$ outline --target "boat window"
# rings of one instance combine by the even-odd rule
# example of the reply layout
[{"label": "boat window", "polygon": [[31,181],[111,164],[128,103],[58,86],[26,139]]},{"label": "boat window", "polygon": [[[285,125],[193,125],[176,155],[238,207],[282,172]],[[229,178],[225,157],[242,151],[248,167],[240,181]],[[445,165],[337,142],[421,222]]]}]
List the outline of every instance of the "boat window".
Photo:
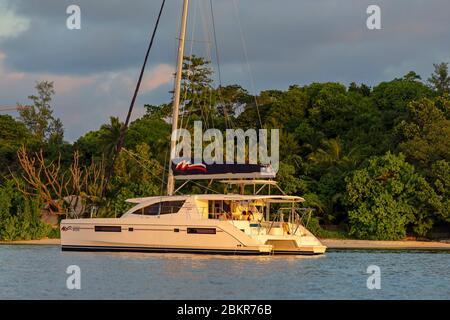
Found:
[{"label": "boat window", "polygon": [[216,234],[216,229],[214,228],[187,228],[187,233],[190,234]]},{"label": "boat window", "polygon": [[153,204],[141,209],[139,209],[132,213],[137,214],[150,215],[171,214],[178,213],[185,201],[183,200],[181,201],[165,201]]},{"label": "boat window", "polygon": [[94,226],[95,232],[121,232],[121,226]]},{"label": "boat window", "polygon": [[207,216],[211,219],[217,219],[221,216],[231,214],[231,205],[230,201],[222,200],[212,200],[208,201],[208,213],[210,214]]}]

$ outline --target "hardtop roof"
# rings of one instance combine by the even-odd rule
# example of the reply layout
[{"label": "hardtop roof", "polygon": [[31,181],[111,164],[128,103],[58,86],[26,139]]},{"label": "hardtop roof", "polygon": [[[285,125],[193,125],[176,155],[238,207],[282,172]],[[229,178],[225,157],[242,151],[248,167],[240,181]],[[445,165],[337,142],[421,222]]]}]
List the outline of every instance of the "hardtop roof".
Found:
[{"label": "hardtop roof", "polygon": [[163,196],[158,196],[139,198],[133,198],[125,200],[130,203],[135,203],[137,204],[146,202],[147,203],[159,202],[168,201],[175,201],[186,200],[190,198],[194,198],[200,200],[234,200],[238,201],[255,200],[274,200],[268,202],[303,202],[304,198],[298,196],[280,195],[252,195],[230,194],[196,194],[192,195],[185,195]]}]

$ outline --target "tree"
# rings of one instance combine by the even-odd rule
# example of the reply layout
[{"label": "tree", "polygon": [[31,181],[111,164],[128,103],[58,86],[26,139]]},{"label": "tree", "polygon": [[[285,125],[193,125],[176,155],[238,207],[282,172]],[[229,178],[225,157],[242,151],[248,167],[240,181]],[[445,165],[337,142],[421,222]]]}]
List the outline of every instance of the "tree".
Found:
[{"label": "tree", "polygon": [[44,223],[41,219],[41,212],[38,199],[34,198],[27,198],[17,190],[17,187],[11,179],[4,184],[0,185],[0,240],[12,241],[13,240],[23,240],[40,239],[46,237],[55,237],[55,232],[51,225]]},{"label": "tree", "polygon": [[298,125],[298,119],[304,118],[307,107],[308,99],[306,91],[302,88],[298,86],[290,86],[288,90],[284,92],[269,91],[261,101],[267,100],[264,103],[270,107],[270,111],[264,116],[263,121],[266,127],[284,129],[292,132]]},{"label": "tree", "polygon": [[215,99],[213,96],[214,91],[212,85],[213,81],[212,78],[213,70],[209,67],[210,61],[203,58],[193,55],[188,57],[184,57],[182,77],[180,97],[180,103],[183,108],[179,110],[182,117],[188,117],[188,120],[194,120],[201,119],[207,127],[212,127],[215,114],[215,110],[212,109]]},{"label": "tree", "polygon": [[424,178],[417,173],[412,165],[405,162],[405,157],[401,154],[397,156],[388,152],[384,156],[371,158],[364,168],[356,171],[346,179],[347,185],[347,201],[349,205],[349,211],[350,235],[363,239],[396,240],[404,238],[408,229],[411,228],[417,234],[423,236],[430,230],[433,224],[433,216],[435,211],[440,205],[439,198]]},{"label": "tree", "polygon": [[145,117],[160,120],[162,120],[170,116],[172,112],[172,104],[168,103],[164,103],[166,104],[159,105],[155,105],[145,104],[144,107],[146,110]]},{"label": "tree", "polygon": [[88,163],[92,160],[97,160],[101,159],[104,153],[102,149],[102,135],[106,132],[102,129],[94,131],[88,132],[79,138],[73,145],[73,149],[79,152],[81,158],[84,163]]},{"label": "tree", "polygon": [[434,188],[435,192],[441,197],[441,204],[437,210],[443,220],[450,222],[450,163],[444,160],[440,160],[435,162],[432,166],[430,177],[431,183]]},{"label": "tree", "polygon": [[27,127],[39,140],[44,141],[48,140],[51,138],[55,141],[62,141],[63,137],[63,127],[61,121],[53,116],[53,111],[50,104],[55,93],[53,83],[54,82],[42,81],[36,84],[37,95],[32,95],[28,97],[34,104],[25,106],[19,110],[20,118]]},{"label": "tree", "polygon": [[215,91],[215,95],[217,98],[216,106],[218,113],[218,117],[223,117],[226,129],[233,126],[233,121],[236,111],[244,106],[251,98],[247,90],[238,85],[230,85],[223,87],[218,87]]},{"label": "tree", "polygon": [[402,141],[398,144],[398,149],[406,155],[407,159],[417,165],[424,170],[431,167],[432,163],[438,160],[445,160],[450,161],[450,120],[447,120],[441,110],[437,108],[433,100],[427,99],[422,99],[417,101],[411,102],[408,106],[408,118],[400,123],[396,129],[400,135]]},{"label": "tree", "polygon": [[313,164],[312,173],[318,180],[317,187],[314,191],[323,199],[322,202],[327,208],[325,218],[330,221],[340,222],[344,220],[346,216],[343,202],[346,186],[345,179],[348,174],[357,167],[357,161],[352,155],[352,151],[348,152],[344,152],[340,138],[325,140],[322,142],[323,148],[319,148],[308,156],[308,160]]},{"label": "tree", "polygon": [[382,82],[373,89],[372,95],[372,99],[380,110],[384,112],[392,110],[405,111],[409,102],[426,97],[432,98],[432,90],[420,82],[414,81],[408,81],[401,79],[396,79],[388,82]]},{"label": "tree", "polygon": [[277,179],[279,182],[280,186],[287,194],[300,193],[305,193],[307,189],[307,185],[305,181],[297,177],[295,173],[295,167],[289,164],[281,163],[279,170],[277,174]]},{"label": "tree", "polygon": [[448,69],[448,63],[443,62],[438,64],[433,64],[434,68],[434,72],[428,80],[428,83],[429,81],[431,87],[440,95],[442,95],[446,93],[450,93],[450,77]]},{"label": "tree", "polygon": [[109,193],[115,196],[109,198],[107,205],[101,212],[102,216],[111,216],[117,213],[123,213],[130,208],[130,204],[126,203],[126,199],[140,197],[153,196],[160,195],[163,191],[162,189],[164,185],[163,180],[164,174],[164,168],[155,158],[152,154],[149,146],[145,143],[140,143],[134,150],[122,149],[122,151],[118,156],[114,170],[115,174],[112,178]]},{"label": "tree", "polygon": [[105,156],[110,157],[116,152],[117,148],[117,144],[120,137],[121,131],[124,124],[120,121],[118,117],[110,117],[110,123],[102,125],[100,129],[102,132],[100,137],[100,141],[101,147]]},{"label": "tree", "polygon": [[408,73],[403,76],[403,80],[410,81],[419,81],[421,80],[421,76],[417,74],[417,73],[413,71],[409,71]]},{"label": "tree", "polygon": [[79,152],[73,153],[73,161],[68,169],[63,168],[59,157],[56,161],[49,161],[44,156],[42,151],[29,154],[25,146],[21,146],[17,152],[17,156],[22,169],[21,175],[13,175],[13,179],[16,183],[17,189],[27,196],[39,199],[40,203],[45,204],[49,213],[61,214],[68,213],[67,211],[75,205],[76,207],[78,201],[82,201],[85,206],[88,202],[93,203],[99,203],[105,180],[104,171],[105,167],[103,162],[97,163],[92,162],[90,166],[79,165]]},{"label": "tree", "polygon": [[353,92],[361,94],[363,96],[369,96],[371,92],[371,88],[368,86],[364,84],[362,84],[359,86],[354,82],[352,82],[349,87],[348,90],[349,92]]},{"label": "tree", "polygon": [[133,149],[137,148],[137,146],[143,143],[148,145],[154,158],[158,160],[162,165],[166,165],[165,161],[169,161],[168,157],[171,129],[170,125],[158,117],[145,116],[132,122],[128,130],[125,145],[126,148]]},{"label": "tree", "polygon": [[311,161],[319,164],[332,165],[336,165],[341,159],[343,157],[342,146],[339,138],[331,139],[327,141],[323,141],[324,149],[320,148],[314,152],[310,154],[311,155],[307,158]]},{"label": "tree", "polygon": [[16,155],[17,151],[22,144],[32,144],[35,142],[32,138],[33,136],[22,122],[17,121],[9,115],[0,115],[0,163],[2,164],[0,167],[0,174],[7,174],[9,170],[15,170],[18,168],[18,164]]}]

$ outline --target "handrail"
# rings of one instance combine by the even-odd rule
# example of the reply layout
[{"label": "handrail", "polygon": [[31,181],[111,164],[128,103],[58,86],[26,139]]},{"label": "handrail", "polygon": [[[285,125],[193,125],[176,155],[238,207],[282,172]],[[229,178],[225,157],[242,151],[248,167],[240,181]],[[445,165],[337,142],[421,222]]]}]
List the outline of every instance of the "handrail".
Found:
[{"label": "handrail", "polygon": [[[280,211],[279,209],[275,216],[273,220],[272,220],[269,228],[267,232],[269,234],[275,222],[277,222],[277,219],[278,217],[281,223],[281,219],[283,215],[282,212],[278,212]],[[280,209],[282,209],[281,207]]]},{"label": "handrail", "polygon": [[[274,222],[276,221],[277,217],[280,217],[280,221],[282,221],[283,215],[283,211],[290,210],[288,221],[290,224],[294,224],[296,226],[295,229],[292,234],[295,235],[300,227],[300,225],[303,225],[306,229],[308,225],[311,217],[312,211],[313,210],[306,208],[290,207],[288,208],[279,208],[276,215],[274,220],[268,232],[270,232]],[[304,223],[303,223],[305,219],[307,217],[305,225]],[[300,211],[302,211],[301,215]],[[292,232],[292,230],[289,231]]]}]

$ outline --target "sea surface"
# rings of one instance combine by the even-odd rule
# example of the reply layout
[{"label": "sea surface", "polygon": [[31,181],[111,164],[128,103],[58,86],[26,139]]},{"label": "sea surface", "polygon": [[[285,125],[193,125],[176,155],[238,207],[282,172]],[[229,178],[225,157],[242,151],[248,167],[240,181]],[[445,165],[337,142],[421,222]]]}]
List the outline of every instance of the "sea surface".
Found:
[{"label": "sea surface", "polygon": [[[250,257],[208,255],[117,253],[92,253],[62,252],[59,246],[9,245],[0,245],[0,299],[200,299],[412,299],[450,299],[450,253],[423,251],[364,251],[360,250],[330,251],[324,255],[311,257],[299,256],[282,256]],[[74,274],[66,274],[68,266],[77,265],[80,271],[80,289],[68,289],[67,282],[73,285]],[[369,284],[373,286],[378,282],[381,289],[368,289],[367,283],[370,276]],[[378,275],[379,270],[379,282],[373,279]]]}]

